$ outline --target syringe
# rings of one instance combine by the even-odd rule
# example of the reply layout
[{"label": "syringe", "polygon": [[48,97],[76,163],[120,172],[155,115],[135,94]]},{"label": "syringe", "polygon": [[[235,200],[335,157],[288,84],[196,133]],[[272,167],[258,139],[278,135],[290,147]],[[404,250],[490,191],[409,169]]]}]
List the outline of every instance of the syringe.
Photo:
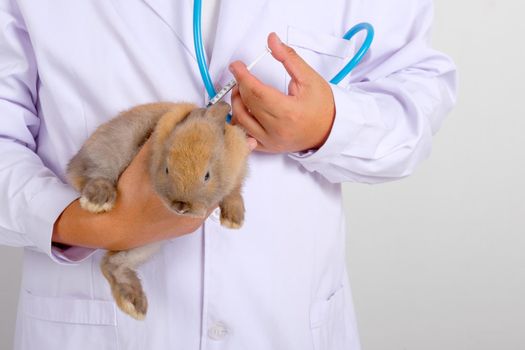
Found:
[{"label": "syringe", "polygon": [[[213,105],[222,99],[227,93],[233,89],[233,88],[237,83],[235,79],[233,79],[227,83],[209,102],[206,107],[211,107],[209,106]],[[246,69],[250,70],[263,58],[269,53],[271,52],[269,48],[265,48],[267,49],[251,63]]]}]

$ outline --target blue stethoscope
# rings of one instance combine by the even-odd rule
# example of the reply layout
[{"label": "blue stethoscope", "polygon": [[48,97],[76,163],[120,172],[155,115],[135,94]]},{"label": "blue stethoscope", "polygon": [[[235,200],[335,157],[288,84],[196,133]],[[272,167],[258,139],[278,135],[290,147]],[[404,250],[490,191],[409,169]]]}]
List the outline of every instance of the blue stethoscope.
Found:
[{"label": "blue stethoscope", "polygon": [[[226,87],[220,90],[220,96],[215,89],[210,76],[207,63],[202,39],[201,22],[201,18],[202,0],[194,0],[193,17],[193,31],[194,45],[199,71],[205,87],[210,99],[208,106],[218,101],[230,90],[235,86],[235,81],[228,83]],[[329,82],[333,84],[338,84],[358,65],[369,49],[372,43],[374,36],[374,29],[372,25],[368,23],[360,23],[346,32],[342,39],[350,40],[358,33],[364,30],[368,31],[367,32],[366,38],[356,54],[352,58]],[[226,122],[230,122],[231,116],[229,115]]]}]

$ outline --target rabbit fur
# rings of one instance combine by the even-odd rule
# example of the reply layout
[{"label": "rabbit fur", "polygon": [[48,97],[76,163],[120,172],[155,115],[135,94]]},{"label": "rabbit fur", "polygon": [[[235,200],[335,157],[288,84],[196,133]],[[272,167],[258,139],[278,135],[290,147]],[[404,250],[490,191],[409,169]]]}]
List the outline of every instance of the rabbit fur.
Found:
[{"label": "rabbit fur", "polygon": [[[166,206],[178,214],[204,218],[208,211],[218,203],[221,210],[221,224],[229,228],[240,228],[244,220],[244,204],[241,192],[242,183],[246,174],[246,165],[249,152],[245,133],[241,128],[225,123],[225,118],[230,109],[228,103],[220,102],[206,109],[187,103],[156,103],[140,105],[121,113],[117,117],[102,125],[92,134],[68,164],[67,177],[72,186],[81,194],[80,203],[82,208],[94,213],[108,212],[113,208],[117,195],[117,181],[148,138],[153,138],[148,167],[153,187]],[[137,319],[144,319],[147,312],[147,299],[135,268],[144,262],[158,250],[161,244],[157,242],[145,246],[122,251],[108,251],[101,262],[101,270],[108,281],[117,304],[122,311]]]}]

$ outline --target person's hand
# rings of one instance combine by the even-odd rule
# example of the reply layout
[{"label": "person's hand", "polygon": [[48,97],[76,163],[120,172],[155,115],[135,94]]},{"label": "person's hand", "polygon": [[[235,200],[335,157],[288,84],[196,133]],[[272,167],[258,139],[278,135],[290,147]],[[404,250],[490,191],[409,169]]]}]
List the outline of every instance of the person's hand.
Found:
[{"label": "person's hand", "polygon": [[118,195],[114,208],[106,213],[94,214],[81,209],[78,199],[70,204],[55,223],[53,235],[53,242],[95,248],[103,248],[113,250],[123,250],[147,244],[152,242],[175,237],[192,232],[202,224],[203,219],[197,219],[178,215],[168,209],[155,192],[149,178],[149,172],[147,168],[147,157],[152,143],[148,140],[121,176],[118,182]]},{"label": "person's hand", "polygon": [[[148,154],[151,149],[151,141],[147,141],[120,177],[117,185],[118,195],[114,208],[110,212],[95,214],[88,212],[80,207],[79,200],[74,201],[64,211],[55,223],[53,235],[53,242],[71,245],[114,250],[124,250],[140,246],[157,241],[173,238],[193,232],[201,226],[205,218],[195,218],[179,215],[168,209],[154,190],[149,176],[148,165]],[[255,140],[248,138],[248,146],[252,151],[257,145]],[[208,215],[216,208],[209,209]]]},{"label": "person's hand", "polygon": [[230,65],[230,69],[236,80],[237,84],[232,93],[232,124],[237,124],[243,127],[249,135],[256,139],[258,143],[256,150],[275,153],[304,151],[321,147],[327,139],[331,129],[335,115],[335,104],[332,91],[328,83],[291,48],[280,41],[276,34],[272,33],[268,38],[268,44],[274,58],[281,62],[291,77],[287,96],[274,88],[264,84],[249,72],[243,62],[237,61]]}]

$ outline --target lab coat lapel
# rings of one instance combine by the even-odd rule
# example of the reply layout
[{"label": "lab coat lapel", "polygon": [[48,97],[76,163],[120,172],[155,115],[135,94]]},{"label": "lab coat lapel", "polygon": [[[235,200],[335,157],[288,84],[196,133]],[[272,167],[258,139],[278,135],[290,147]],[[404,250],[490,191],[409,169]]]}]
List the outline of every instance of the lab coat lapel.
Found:
[{"label": "lab coat lapel", "polygon": [[[264,4],[269,0],[219,0],[221,3],[214,44],[212,53],[209,65],[210,75],[217,86],[217,80],[227,69],[230,59],[244,39],[251,34],[247,31],[253,23],[259,16]],[[195,59],[195,53],[193,39],[193,0],[143,0],[154,13],[168,26],[169,26],[177,37],[182,43],[190,55]]]},{"label": "lab coat lapel", "polygon": [[193,35],[192,28],[193,22],[192,18],[193,8],[193,0],[143,0],[147,5],[166,25],[170,27],[173,32],[182,43],[191,56],[195,58],[195,52],[193,44]]},{"label": "lab coat lapel", "polygon": [[216,34],[210,62],[210,75],[215,81],[226,71],[232,57],[244,39],[250,36],[248,30],[255,20],[259,18],[260,13],[264,6],[267,0],[220,0],[221,2]]}]

